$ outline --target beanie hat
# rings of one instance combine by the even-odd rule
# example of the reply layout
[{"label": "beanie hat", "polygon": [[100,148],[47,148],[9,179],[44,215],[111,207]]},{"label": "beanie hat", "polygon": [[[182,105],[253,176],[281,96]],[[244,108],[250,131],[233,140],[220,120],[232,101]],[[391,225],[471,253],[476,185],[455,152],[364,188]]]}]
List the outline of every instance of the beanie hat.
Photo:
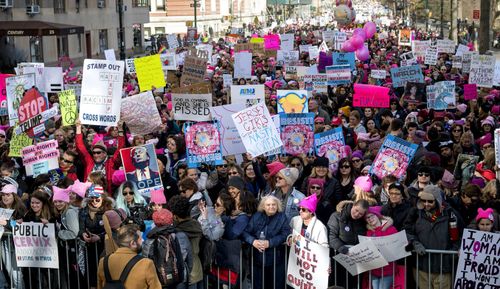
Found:
[{"label": "beanie hat", "polygon": [[6,134],[5,130],[1,129],[0,130],[0,135],[6,136]]},{"label": "beanie hat", "polygon": [[372,151],[376,149],[380,149],[381,145],[382,147],[383,142],[379,140],[375,141],[369,144],[368,149],[368,150]]},{"label": "beanie hat", "polygon": [[95,198],[101,197],[101,196],[104,192],[104,190],[102,186],[98,185],[91,185],[88,189],[87,193],[87,197],[91,198],[93,197],[97,197]]},{"label": "beanie hat", "polygon": [[69,195],[70,188],[64,189],[59,188],[55,186],[52,187],[54,193],[53,196],[53,201],[61,201],[67,203],[69,203],[70,200]]},{"label": "beanie hat", "polygon": [[104,213],[104,216],[106,216],[108,220],[109,224],[112,229],[118,229],[125,220],[126,220],[127,216],[126,212],[122,209],[120,207],[119,209],[109,210]]},{"label": "beanie hat", "polygon": [[155,211],[152,216],[154,224],[158,227],[168,225],[172,225],[173,223],[173,214],[169,210],[162,208],[162,209]]},{"label": "beanie hat", "polygon": [[239,190],[239,191],[243,191],[245,187],[245,182],[241,177],[237,176],[233,176],[229,178],[228,183],[228,188],[231,187],[233,187]]},{"label": "beanie hat", "polygon": [[17,187],[15,185],[9,184],[5,184],[7,185],[4,185],[1,191],[2,193],[7,194],[12,193],[17,194]]},{"label": "beanie hat", "polygon": [[481,147],[482,149],[485,144],[491,144],[492,140],[492,137],[490,133],[488,133],[484,135],[477,140],[476,139],[476,143],[479,145],[480,149]]},{"label": "beanie hat", "polygon": [[294,168],[284,168],[279,171],[279,173],[287,183],[288,184],[291,186],[293,185],[298,178],[299,177],[299,173],[298,169]]},{"label": "beanie hat", "polygon": [[494,212],[492,208],[488,208],[484,210],[482,208],[478,208],[477,213],[478,211],[478,213],[475,219],[477,223],[478,222],[482,219],[487,219],[493,222],[494,220],[493,212]]},{"label": "beanie hat", "polygon": [[331,125],[338,126],[342,124],[342,119],[339,117],[332,117],[331,124]]},{"label": "beanie hat", "polygon": [[150,202],[153,203],[160,205],[166,204],[167,203],[166,198],[164,194],[164,190],[163,188],[159,188],[152,191],[151,192],[151,197]]},{"label": "beanie hat", "polygon": [[312,165],[314,167],[329,167],[329,162],[328,158],[324,157],[317,157],[314,161]]},{"label": "beanie hat", "polygon": [[275,175],[281,170],[285,168],[285,165],[282,163],[278,161],[276,161],[269,164],[267,164],[267,167],[269,172],[269,176],[271,177]]},{"label": "beanie hat", "polygon": [[73,185],[70,186],[71,191],[73,192],[82,198],[84,198],[87,190],[92,184],[93,183],[87,182],[83,183],[78,180],[76,180]]},{"label": "beanie hat", "polygon": [[458,185],[458,181],[455,180],[454,175],[447,170],[445,170],[442,177],[441,182],[444,188],[453,189],[457,187]]},{"label": "beanie hat", "polygon": [[120,170],[115,170],[115,171],[112,176],[112,184],[116,186],[118,186],[125,182],[126,180],[126,178],[124,170],[118,169]]},{"label": "beanie hat", "polygon": [[495,125],[495,123],[493,117],[489,116],[488,116],[482,121],[481,122],[481,126],[488,125],[492,126],[493,128]]},{"label": "beanie hat", "polygon": [[485,183],[484,179],[479,177],[472,177],[469,182],[471,184],[476,185],[481,188],[481,189],[485,187],[486,184]]},{"label": "beanie hat", "polygon": [[461,113],[465,113],[467,109],[467,105],[465,104],[460,104],[458,105],[457,106],[457,110],[461,112]]},{"label": "beanie hat", "polygon": [[96,134],[93,139],[91,149],[98,148],[104,151],[107,151],[107,149],[105,145],[103,140],[103,136]]},{"label": "beanie hat", "polygon": [[351,156],[351,159],[356,157],[362,160],[363,160],[363,152],[359,150],[357,150],[353,152]]},{"label": "beanie hat", "polygon": [[309,192],[311,186],[316,185],[321,187],[321,191],[320,189],[321,195],[322,195],[324,191],[324,186],[326,181],[323,179],[317,178],[313,178],[309,177],[307,183],[308,186],[307,191]]},{"label": "beanie hat", "polygon": [[372,189],[373,184],[371,179],[370,176],[360,176],[355,180],[354,185],[363,191],[368,192],[370,192]]},{"label": "beanie hat", "polygon": [[441,189],[438,186],[434,185],[426,185],[428,186],[424,187],[423,191],[419,192],[418,196],[419,198],[423,198],[429,200],[435,200],[438,204],[439,207],[441,207],[443,202],[442,193]]},{"label": "beanie hat", "polygon": [[315,213],[318,201],[317,196],[316,194],[314,194],[302,199],[299,203],[299,207],[302,207],[308,209],[310,212]]},{"label": "beanie hat", "polygon": [[449,140],[445,141],[443,141],[439,143],[439,147],[440,149],[443,148],[447,147],[451,149],[453,148],[453,141]]},{"label": "beanie hat", "polygon": [[381,214],[382,207],[380,206],[370,206],[368,209],[366,214],[364,215],[367,216],[369,214],[373,214],[380,218],[381,216],[382,218],[382,212]]}]

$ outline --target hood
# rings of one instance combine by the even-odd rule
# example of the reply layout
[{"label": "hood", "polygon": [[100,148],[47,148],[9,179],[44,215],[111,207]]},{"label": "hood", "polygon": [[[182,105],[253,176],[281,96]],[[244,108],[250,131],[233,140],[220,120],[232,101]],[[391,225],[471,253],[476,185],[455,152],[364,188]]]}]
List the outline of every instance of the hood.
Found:
[{"label": "hood", "polygon": [[340,213],[345,208],[349,205],[351,205],[352,206],[354,202],[349,200],[343,200],[345,201],[340,201],[337,205],[336,207],[336,211]]},{"label": "hood", "polygon": [[152,228],[147,234],[147,238],[150,239],[156,238],[157,237],[161,235],[166,235],[177,232],[176,231],[175,228],[171,225],[165,225],[167,226],[156,227]]},{"label": "hood", "polygon": [[179,231],[183,231],[190,239],[193,238],[198,238],[202,236],[202,229],[200,224],[198,221],[191,219],[187,219],[176,223],[175,228],[179,230]]}]

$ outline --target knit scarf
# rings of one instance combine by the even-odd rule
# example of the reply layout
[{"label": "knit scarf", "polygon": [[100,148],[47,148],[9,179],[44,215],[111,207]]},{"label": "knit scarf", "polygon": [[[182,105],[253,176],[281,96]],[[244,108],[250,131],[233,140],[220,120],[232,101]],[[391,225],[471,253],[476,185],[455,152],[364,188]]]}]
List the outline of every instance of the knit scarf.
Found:
[{"label": "knit scarf", "polygon": [[441,210],[438,208],[439,209],[435,209],[432,213],[430,212],[426,212],[426,215],[432,223],[436,221],[437,219],[441,214]]}]

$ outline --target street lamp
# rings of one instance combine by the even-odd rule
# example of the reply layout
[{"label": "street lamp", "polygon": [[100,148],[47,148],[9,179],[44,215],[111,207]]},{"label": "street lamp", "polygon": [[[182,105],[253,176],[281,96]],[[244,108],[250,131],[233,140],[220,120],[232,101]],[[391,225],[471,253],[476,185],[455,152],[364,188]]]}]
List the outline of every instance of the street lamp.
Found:
[{"label": "street lamp", "polygon": [[120,37],[119,50],[120,59],[124,61],[126,57],[125,52],[124,36],[123,17],[124,8],[123,4],[123,0],[118,0],[119,23],[119,33]]}]

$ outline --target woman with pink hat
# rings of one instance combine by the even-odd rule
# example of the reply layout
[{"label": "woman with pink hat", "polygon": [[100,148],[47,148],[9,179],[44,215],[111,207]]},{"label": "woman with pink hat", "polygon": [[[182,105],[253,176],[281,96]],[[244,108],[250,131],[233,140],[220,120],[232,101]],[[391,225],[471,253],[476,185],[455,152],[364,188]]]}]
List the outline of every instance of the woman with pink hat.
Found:
[{"label": "woman with pink hat", "polygon": [[492,208],[488,208],[483,210],[482,208],[478,208],[477,212],[479,212],[475,218],[475,222],[469,225],[469,228],[481,231],[488,232],[499,232],[500,228],[500,219],[498,215]]},{"label": "woman with pink hat", "polygon": [[[316,218],[315,214],[318,202],[317,194],[313,194],[299,201],[299,216],[296,216],[291,219],[290,224],[293,233],[287,238],[287,242],[290,246],[293,243],[297,242],[304,238],[328,248],[328,236],[326,226],[321,221]],[[300,233],[297,235],[294,233]]]}]

